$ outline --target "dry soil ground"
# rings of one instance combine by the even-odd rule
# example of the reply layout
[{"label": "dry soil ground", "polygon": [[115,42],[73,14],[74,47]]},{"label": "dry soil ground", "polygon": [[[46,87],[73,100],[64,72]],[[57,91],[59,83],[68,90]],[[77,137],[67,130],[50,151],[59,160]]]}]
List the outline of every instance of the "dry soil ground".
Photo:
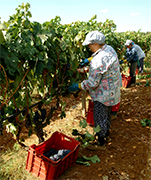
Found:
[{"label": "dry soil ground", "polygon": [[[138,85],[128,88],[122,88],[122,99],[120,109],[118,113],[118,117],[112,121],[110,133],[111,141],[110,143],[106,143],[106,150],[102,151],[91,151],[86,149],[80,148],[79,157],[81,153],[82,154],[88,157],[90,157],[97,154],[101,161],[102,162],[96,163],[91,163],[91,166],[87,167],[83,165],[77,164],[73,167],[68,169],[60,176],[58,180],[101,180],[151,180],[151,128],[147,126],[142,128],[140,121],[146,118],[151,119],[151,86],[145,87],[146,79],[142,79],[137,81]],[[73,128],[80,130],[79,124],[80,120],[87,117],[82,116],[81,109],[82,105],[81,96],[80,92],[79,95],[76,99],[73,95],[69,98],[66,98],[61,99],[67,103],[66,110],[66,118],[60,119],[59,114],[59,110],[57,111],[50,124],[45,129],[47,136],[44,138],[47,139],[51,136],[53,132],[58,131],[70,136],[73,137],[71,133]],[[1,149],[12,148],[14,141],[10,135],[5,132],[4,131],[4,135],[0,137],[0,145]],[[22,135],[25,139],[25,144],[30,145],[34,143],[38,144],[38,138],[34,135],[28,138],[25,130]],[[87,128],[90,133],[93,127],[89,126]],[[87,99],[90,97],[87,93]],[[47,110],[49,111],[49,106],[47,106]],[[88,107],[88,100],[87,105]]]}]

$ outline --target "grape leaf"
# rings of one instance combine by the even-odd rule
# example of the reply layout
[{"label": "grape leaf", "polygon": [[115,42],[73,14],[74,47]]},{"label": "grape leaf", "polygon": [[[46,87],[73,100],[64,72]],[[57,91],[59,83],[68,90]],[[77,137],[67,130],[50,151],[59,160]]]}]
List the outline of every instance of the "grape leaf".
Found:
[{"label": "grape leaf", "polygon": [[39,75],[41,75],[43,71],[43,70],[45,67],[44,63],[43,62],[39,62],[38,60],[36,67],[36,69],[35,73]]},{"label": "grape leaf", "polygon": [[93,131],[97,133],[101,130],[101,129],[99,125],[95,128],[94,126]]},{"label": "grape leaf", "polygon": [[97,155],[92,156],[94,157],[88,157],[84,156],[82,157],[86,160],[90,160],[92,163],[96,163],[101,161]]},{"label": "grape leaf", "polygon": [[79,126],[83,128],[86,128],[87,127],[87,123],[85,119],[81,121],[80,120]]}]

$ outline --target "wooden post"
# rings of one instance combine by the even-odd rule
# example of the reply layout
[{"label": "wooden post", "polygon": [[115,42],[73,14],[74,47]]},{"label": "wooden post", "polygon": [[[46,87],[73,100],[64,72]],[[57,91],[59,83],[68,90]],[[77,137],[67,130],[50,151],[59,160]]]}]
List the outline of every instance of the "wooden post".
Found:
[{"label": "wooden post", "polygon": [[[82,115],[85,116],[86,116],[86,91],[82,90]],[[82,74],[82,80],[84,80],[85,74]]]},{"label": "wooden post", "polygon": [[86,91],[83,91],[82,89],[82,115],[85,116],[86,116]]}]

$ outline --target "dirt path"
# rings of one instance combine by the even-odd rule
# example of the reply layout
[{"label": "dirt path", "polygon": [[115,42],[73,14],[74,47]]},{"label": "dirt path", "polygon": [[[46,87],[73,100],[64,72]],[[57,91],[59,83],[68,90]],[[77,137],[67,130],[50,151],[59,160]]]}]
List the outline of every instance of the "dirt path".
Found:
[{"label": "dirt path", "polygon": [[147,127],[141,127],[140,120],[147,118],[151,120],[151,87],[144,87],[146,80],[141,80],[142,84],[138,86],[125,89],[122,89],[122,100],[120,108],[118,115],[118,118],[112,121],[110,136],[112,140],[111,143],[106,144],[106,151],[91,151],[84,149],[80,151],[83,155],[90,156],[97,154],[101,161],[100,163],[93,164],[89,167],[77,164],[75,167],[68,170],[59,178],[62,179],[100,179],[104,178],[103,180],[107,179],[114,180],[120,179],[121,180],[126,180],[130,179],[139,180],[151,180],[151,128]]}]

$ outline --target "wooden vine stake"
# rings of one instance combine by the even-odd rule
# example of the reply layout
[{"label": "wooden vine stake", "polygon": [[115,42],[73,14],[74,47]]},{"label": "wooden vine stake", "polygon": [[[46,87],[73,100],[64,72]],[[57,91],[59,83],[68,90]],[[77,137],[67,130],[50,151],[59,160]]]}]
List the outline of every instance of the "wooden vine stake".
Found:
[{"label": "wooden vine stake", "polygon": [[[86,91],[82,90],[82,115],[85,116],[86,116]],[[82,80],[84,80],[85,75],[83,73],[82,76]]]},{"label": "wooden vine stake", "polygon": [[85,116],[86,116],[86,91],[82,90],[82,115]]}]

